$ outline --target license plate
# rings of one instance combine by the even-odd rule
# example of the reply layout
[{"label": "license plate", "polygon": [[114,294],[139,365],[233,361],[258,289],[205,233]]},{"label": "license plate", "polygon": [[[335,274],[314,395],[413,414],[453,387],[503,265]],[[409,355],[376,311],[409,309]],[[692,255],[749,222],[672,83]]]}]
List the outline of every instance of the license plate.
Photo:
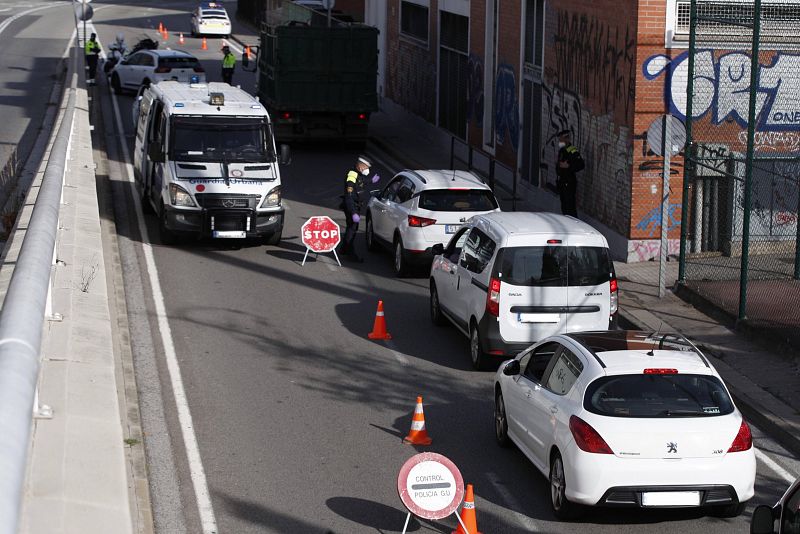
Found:
[{"label": "license plate", "polygon": [[247,234],[243,231],[213,231],[212,235],[215,238],[245,238]]},{"label": "license plate", "polygon": [[517,313],[517,318],[518,322],[525,323],[558,323],[560,320],[560,315],[556,313]]},{"label": "license plate", "polygon": [[445,232],[448,234],[452,234],[457,232],[460,227],[460,225],[455,225],[447,224],[449,225],[445,225]]},{"label": "license plate", "polygon": [[700,506],[700,491],[687,491],[685,492],[642,492],[642,506]]}]

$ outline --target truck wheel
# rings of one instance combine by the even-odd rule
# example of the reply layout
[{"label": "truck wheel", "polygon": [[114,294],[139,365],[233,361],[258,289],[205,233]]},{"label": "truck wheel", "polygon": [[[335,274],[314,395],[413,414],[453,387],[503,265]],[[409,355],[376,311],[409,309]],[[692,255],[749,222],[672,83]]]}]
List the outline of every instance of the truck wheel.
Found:
[{"label": "truck wheel", "polygon": [[122,89],[121,84],[119,77],[117,73],[113,73],[111,80],[111,84],[113,92],[118,95],[122,93]]},{"label": "truck wheel", "polygon": [[263,243],[268,246],[278,246],[282,237],[282,230],[278,230],[263,239]]},{"label": "truck wheel", "polygon": [[175,233],[166,227],[166,212],[162,207],[161,213],[159,219],[159,232],[160,240],[163,245],[173,245],[177,243],[177,237]]}]

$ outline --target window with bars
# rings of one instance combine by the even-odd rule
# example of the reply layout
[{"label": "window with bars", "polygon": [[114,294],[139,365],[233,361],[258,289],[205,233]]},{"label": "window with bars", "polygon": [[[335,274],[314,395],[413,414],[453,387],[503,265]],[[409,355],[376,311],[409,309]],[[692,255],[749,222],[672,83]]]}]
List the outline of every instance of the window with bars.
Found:
[{"label": "window with bars", "polygon": [[406,1],[401,1],[401,34],[428,43],[428,38],[429,10],[427,7]]},{"label": "window with bars", "polygon": [[[723,2],[698,0],[696,4],[697,20],[697,35],[700,40],[710,38],[715,40],[734,41],[742,39],[749,39],[752,34],[752,25],[754,17],[754,6],[752,2],[731,1]],[[782,3],[768,2],[762,3],[761,16],[761,39],[766,42],[797,41],[797,29],[800,25],[800,2],[788,0]],[[691,2],[687,0],[680,0],[676,3],[675,20],[675,39],[688,40],[690,31]]]}]

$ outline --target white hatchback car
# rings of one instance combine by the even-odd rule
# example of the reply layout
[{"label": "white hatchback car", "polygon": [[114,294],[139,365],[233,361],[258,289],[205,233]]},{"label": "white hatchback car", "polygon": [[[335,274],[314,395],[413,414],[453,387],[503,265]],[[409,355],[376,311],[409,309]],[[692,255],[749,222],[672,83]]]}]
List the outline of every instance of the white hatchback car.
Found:
[{"label": "white hatchback car", "polygon": [[231,22],[227,12],[221,3],[217,2],[210,2],[197,7],[192,13],[191,24],[192,36],[213,35],[218,35],[226,37],[230,36],[232,29]]},{"label": "white hatchback car", "polygon": [[456,233],[464,222],[475,215],[499,210],[498,202],[488,185],[471,172],[454,170],[404,170],[396,175],[383,190],[369,199],[366,212],[366,238],[368,250],[374,251],[383,246],[392,250],[394,254],[394,269],[398,276],[406,276],[413,264],[429,264],[433,256],[429,248],[436,244],[446,242],[450,236]]},{"label": "white hatchback car", "polygon": [[116,65],[112,71],[110,81],[112,89],[118,94],[125,90],[137,91],[142,85],[172,80],[184,83],[206,83],[205,71],[200,62],[192,55],[182,51],[164,49],[166,50],[142,50],[129,55]]},{"label": "white hatchback car", "polygon": [[731,517],[742,513],[745,502],[753,497],[756,468],[751,432],[715,369],[696,346],[679,334],[616,330],[565,334],[547,338],[501,366],[495,379],[495,429],[497,442],[505,447],[511,440],[550,481],[552,507],[556,516],[563,519],[576,516],[584,505],[654,508],[671,507],[708,507],[717,515]]}]

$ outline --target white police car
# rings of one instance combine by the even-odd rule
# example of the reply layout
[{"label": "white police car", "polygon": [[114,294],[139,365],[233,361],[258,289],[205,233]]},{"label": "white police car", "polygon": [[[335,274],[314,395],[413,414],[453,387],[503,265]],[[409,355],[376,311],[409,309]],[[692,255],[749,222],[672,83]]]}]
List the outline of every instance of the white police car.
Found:
[{"label": "white police car", "polygon": [[209,35],[230,36],[232,30],[230,19],[226,10],[220,2],[210,2],[199,6],[192,12],[191,25],[192,36]]}]

